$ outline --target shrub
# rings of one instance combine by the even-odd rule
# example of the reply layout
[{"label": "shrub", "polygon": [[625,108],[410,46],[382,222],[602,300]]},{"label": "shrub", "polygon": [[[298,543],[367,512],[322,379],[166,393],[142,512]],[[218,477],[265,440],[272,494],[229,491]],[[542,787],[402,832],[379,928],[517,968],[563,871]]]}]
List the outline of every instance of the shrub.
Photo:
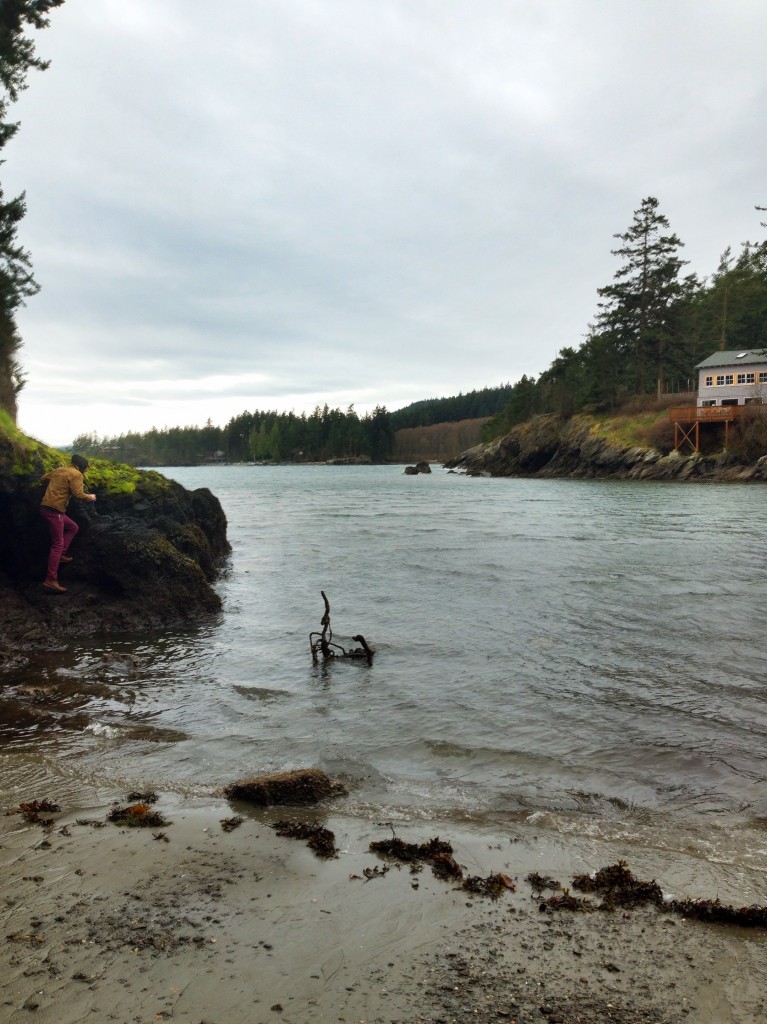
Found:
[{"label": "shrub", "polygon": [[730,434],[728,445],[728,452],[748,463],[756,462],[760,457],[767,455],[767,408],[757,407],[746,407]]},{"label": "shrub", "polygon": [[642,438],[646,446],[654,448],[664,454],[668,454],[674,447],[675,433],[674,424],[666,417],[661,417],[642,431]]}]

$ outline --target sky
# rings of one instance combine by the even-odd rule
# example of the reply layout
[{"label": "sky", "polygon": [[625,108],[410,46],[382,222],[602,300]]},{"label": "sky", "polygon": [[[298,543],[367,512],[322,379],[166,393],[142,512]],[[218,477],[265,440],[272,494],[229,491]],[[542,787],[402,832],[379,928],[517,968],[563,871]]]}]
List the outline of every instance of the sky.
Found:
[{"label": "sky", "polygon": [[68,0],[35,37],[38,56],[52,62],[47,72],[34,72],[11,115],[22,123],[0,173],[6,196],[26,191],[27,215],[18,230],[42,289],[18,315],[28,383],[20,395],[19,426],[50,444],[67,445],[81,432],[110,438],[126,431],[226,421],[246,410],[311,411],[318,404],[365,412],[506,383],[544,371],[562,347],[581,344],[596,311],[597,289],[609,283],[620,264],[611,253],[644,198],[653,195],[684,245],[689,272],[711,275],[726,247],[764,238],[756,205],[767,205],[765,114],[767,107],[767,4],[760,0],[241,0],[219,5],[189,0]]}]

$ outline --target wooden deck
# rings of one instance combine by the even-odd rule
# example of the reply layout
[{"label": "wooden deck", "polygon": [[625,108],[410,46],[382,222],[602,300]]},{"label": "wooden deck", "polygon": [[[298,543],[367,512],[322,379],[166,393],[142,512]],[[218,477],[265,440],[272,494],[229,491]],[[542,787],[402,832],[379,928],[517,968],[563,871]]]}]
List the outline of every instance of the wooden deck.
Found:
[{"label": "wooden deck", "polygon": [[717,422],[731,422],[739,418],[748,409],[753,410],[754,406],[736,405],[738,406],[721,406],[701,407],[695,406],[671,407],[668,411],[670,421],[676,423]]},{"label": "wooden deck", "polygon": [[671,407],[668,411],[670,421],[674,424],[674,449],[678,450],[687,443],[694,452],[700,452],[700,424],[724,423],[724,447],[727,448],[728,441],[729,425],[740,418],[748,410],[753,412],[755,408],[767,413],[767,406],[757,406],[751,405],[717,406],[700,407],[695,406]]}]

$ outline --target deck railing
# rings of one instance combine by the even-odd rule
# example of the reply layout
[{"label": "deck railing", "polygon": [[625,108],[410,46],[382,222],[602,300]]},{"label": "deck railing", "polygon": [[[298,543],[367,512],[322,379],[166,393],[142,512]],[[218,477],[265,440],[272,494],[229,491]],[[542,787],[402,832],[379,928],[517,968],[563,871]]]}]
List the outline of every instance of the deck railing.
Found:
[{"label": "deck railing", "polygon": [[741,405],[737,406],[716,406],[702,407],[694,406],[672,407],[667,411],[671,422],[685,423],[706,422],[731,422],[743,415],[746,410],[753,411],[756,407],[752,405]]}]

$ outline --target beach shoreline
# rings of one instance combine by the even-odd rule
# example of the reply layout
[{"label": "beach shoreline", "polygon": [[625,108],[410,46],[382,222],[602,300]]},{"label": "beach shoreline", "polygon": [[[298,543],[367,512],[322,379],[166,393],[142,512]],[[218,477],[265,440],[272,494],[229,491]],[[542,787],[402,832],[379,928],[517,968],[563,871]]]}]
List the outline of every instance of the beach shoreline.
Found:
[{"label": "beach shoreline", "polygon": [[[157,807],[169,819],[168,827],[126,828],[106,822],[109,804],[64,808],[47,827],[26,823],[18,813],[1,818],[4,995],[0,1003],[0,1020],[69,1024],[86,1019],[127,1022],[170,1020],[201,1024],[331,1021],[373,1024],[469,1021],[549,1021],[553,1024],[677,1024],[755,1024],[767,1017],[767,936],[763,930],[691,922],[652,907],[585,913],[540,911],[547,894],[536,894],[526,879],[530,871],[556,877],[566,886],[575,873],[592,872],[622,856],[621,849],[524,827],[489,831],[450,822],[379,823],[344,815],[342,807],[255,809],[217,798],[161,795]],[[455,859],[470,876],[502,872],[515,884],[496,900],[470,894],[432,874],[428,864],[418,870],[385,861],[369,851],[369,842],[391,837],[393,828],[403,840],[422,843],[437,835],[452,843]],[[318,822],[333,831],[339,856],[321,860],[301,841],[279,837],[269,825],[284,819]],[[656,876],[664,891],[678,879],[678,867],[669,855],[649,852],[630,866],[640,878]],[[221,824],[235,813],[244,820],[229,832]],[[710,893],[675,893],[697,899]]]}]

